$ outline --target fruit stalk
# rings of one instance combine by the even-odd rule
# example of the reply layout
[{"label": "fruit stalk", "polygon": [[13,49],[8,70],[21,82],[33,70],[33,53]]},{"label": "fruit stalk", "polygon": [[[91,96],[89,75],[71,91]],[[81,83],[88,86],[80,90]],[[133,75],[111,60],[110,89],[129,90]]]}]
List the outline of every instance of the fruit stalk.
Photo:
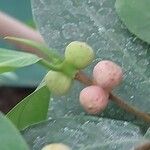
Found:
[{"label": "fruit stalk", "polygon": [[55,65],[55,67],[52,63],[51,65],[47,60],[43,59],[41,59],[38,63],[47,68],[50,70],[57,71],[61,71],[61,68],[60,67]]},{"label": "fruit stalk", "polygon": [[140,147],[138,147],[133,150],[150,150],[150,142],[148,142],[144,144],[139,146]]},{"label": "fruit stalk", "polygon": [[[114,93],[110,93],[109,97],[110,99],[111,100],[115,103],[121,108],[125,110],[125,111],[133,114],[138,118],[140,118],[146,122],[150,123],[150,116],[147,114],[138,110],[138,109],[132,106],[131,106],[125,102],[126,101],[114,95],[112,94]],[[91,79],[86,76],[85,73],[84,73],[81,71],[77,73],[75,77],[75,79],[79,81],[87,86],[93,85],[94,83]]]}]

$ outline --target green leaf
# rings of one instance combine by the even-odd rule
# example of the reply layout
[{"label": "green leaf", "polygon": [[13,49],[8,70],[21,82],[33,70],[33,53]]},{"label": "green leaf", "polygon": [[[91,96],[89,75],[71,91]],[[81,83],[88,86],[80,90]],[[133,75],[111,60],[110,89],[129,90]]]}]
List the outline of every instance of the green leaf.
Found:
[{"label": "green leaf", "polygon": [[16,71],[12,72],[7,72],[0,74],[0,86],[23,87],[27,87],[27,88],[31,87],[29,88],[37,87],[40,82],[41,81],[43,77],[47,72],[46,68],[41,65],[37,64],[35,64],[30,66],[29,66],[18,69]]},{"label": "green leaf", "polygon": [[29,149],[23,138],[21,136],[19,132],[9,120],[1,113],[0,114],[0,149],[3,150],[29,150]]},{"label": "green leaf", "polygon": [[12,50],[4,49],[0,48],[0,73],[12,71],[19,68],[31,65],[36,63],[40,60],[42,59],[33,54],[22,52],[20,52]]},{"label": "green leaf", "polygon": [[128,150],[134,147],[134,146],[144,142],[145,141],[138,127],[130,123],[126,122],[106,119],[100,118],[91,117],[79,116],[75,116],[77,117],[59,118],[55,119],[51,119],[48,121],[32,126],[28,128],[22,133],[28,144],[30,145],[31,149],[38,150],[42,148],[45,145],[49,143],[63,143],[69,146],[74,150],[124,150]]},{"label": "green leaf", "polygon": [[115,4],[117,12],[121,19],[127,27],[132,33],[136,35],[143,40],[149,43],[150,43],[150,1],[148,0],[116,0],[116,4]]},{"label": "green leaf", "polygon": [[[149,65],[150,55],[150,46],[138,39],[132,34],[128,31],[117,15],[115,8],[115,0],[95,0],[91,1],[87,0],[82,1],[68,0],[42,0],[44,1],[36,0],[32,0],[32,8],[34,17],[38,27],[45,40],[49,46],[57,50],[58,53],[63,53],[66,46],[72,41],[84,41],[88,43],[95,51],[96,57],[92,64],[84,71],[92,76],[92,71],[95,64],[102,59],[106,59],[114,61],[122,67],[124,71],[124,79],[122,83],[114,92],[127,101],[131,105],[141,110],[146,112],[150,112],[149,106],[150,102],[150,69]],[[83,87],[81,84],[75,83],[74,87],[73,87],[71,92],[67,95],[62,97],[55,97],[50,109],[50,116],[61,116],[73,114],[82,114],[83,112],[80,106],[79,101],[79,93]],[[131,121],[138,120],[132,114],[127,113],[120,109],[114,104],[110,103],[110,104],[106,111],[101,115],[108,118],[112,118]]]},{"label": "green leaf", "polygon": [[49,102],[50,96],[49,89],[48,91],[47,87],[42,85],[41,87],[36,90],[31,94],[24,99],[18,104],[9,112],[8,111],[7,117],[15,124],[17,128],[21,130],[21,129],[25,128],[25,127],[30,125],[41,121],[46,119],[47,118],[47,114]]}]

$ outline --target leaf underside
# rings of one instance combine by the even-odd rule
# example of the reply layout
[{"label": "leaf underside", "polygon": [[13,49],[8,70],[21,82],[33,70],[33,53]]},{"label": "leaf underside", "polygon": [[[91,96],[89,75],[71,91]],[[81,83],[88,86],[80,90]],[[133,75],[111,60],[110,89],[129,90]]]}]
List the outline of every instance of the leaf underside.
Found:
[{"label": "leaf underside", "polygon": [[[150,97],[150,69],[149,65],[150,57],[149,45],[140,40],[129,32],[128,30],[120,20],[115,10],[115,0],[107,1],[109,0],[86,0],[82,1],[78,0],[32,0],[32,6],[33,14],[40,32],[43,36],[50,48],[57,49],[58,53],[63,54],[66,46],[72,41],[76,40],[86,42],[93,47],[96,54],[96,57],[92,64],[85,70],[86,73],[91,74],[94,65],[99,61],[103,59],[107,59],[117,62],[124,70],[124,81],[114,92],[123,98],[130,104],[137,107],[143,111],[150,112],[149,107],[150,99],[147,98]],[[30,127],[23,132],[24,137],[33,150],[40,150],[45,145],[49,143],[61,142],[69,145],[72,149],[87,150],[106,150],[121,150],[132,149],[140,144],[145,142],[147,137],[144,138],[139,127],[135,126],[130,122],[139,121],[142,127],[145,125],[131,114],[125,112],[112,103],[110,103],[108,107],[100,117],[110,118],[111,119],[98,118],[86,115],[79,103],[79,93],[84,86],[77,82],[76,81],[71,91],[71,92],[64,96],[60,97],[53,97],[51,103],[49,110],[49,117],[54,118],[46,122]],[[121,121],[114,120],[116,119],[121,120]]]},{"label": "leaf underside", "polygon": [[40,150],[44,145],[52,143],[63,143],[71,147],[72,150],[107,150],[125,150],[130,149],[146,141],[141,134],[140,129],[134,125],[130,123],[121,121],[112,120],[101,118],[90,117],[80,116],[75,116],[73,117],[62,118],[52,119],[50,120],[28,128],[28,129],[24,130],[23,133],[24,137],[33,150]]},{"label": "leaf underside", "polygon": [[[75,40],[87,42],[88,44],[92,46],[96,54],[96,57],[92,64],[85,70],[88,74],[92,74],[92,70],[94,65],[99,61],[103,59],[108,59],[116,62],[123,68],[124,72],[124,79],[122,83],[114,92],[124,99],[130,104],[145,112],[150,112],[149,106],[150,100],[150,69],[149,65],[150,61],[150,46],[138,39],[129,32],[120,20],[115,10],[115,0],[108,1],[106,0],[91,0],[93,1],[86,0],[82,1],[76,0],[42,0],[44,1],[36,0],[32,0],[32,4],[33,14],[38,27],[45,40],[49,46],[57,50],[58,53],[64,53],[65,46],[71,42]],[[73,87],[71,92],[67,95],[62,97],[56,97],[52,103],[52,107],[50,112],[50,116],[56,117],[73,114],[78,114],[83,113],[78,100],[79,94],[83,87],[81,84],[75,83],[74,87]],[[131,115],[123,111],[114,105],[114,104],[110,104],[106,111],[101,115],[108,118],[112,118],[131,121],[138,119]]]}]

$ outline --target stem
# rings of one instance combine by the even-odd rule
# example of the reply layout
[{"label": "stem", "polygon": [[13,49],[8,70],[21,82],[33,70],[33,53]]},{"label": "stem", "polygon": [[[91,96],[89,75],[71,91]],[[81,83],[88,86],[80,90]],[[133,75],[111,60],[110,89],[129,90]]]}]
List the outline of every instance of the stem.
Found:
[{"label": "stem", "polygon": [[57,60],[62,60],[62,59],[58,54],[54,53],[52,49],[48,48],[45,44],[36,42],[36,41],[31,40],[22,38],[12,37],[8,36],[4,38],[4,39],[16,42],[17,43],[25,44],[26,45],[36,49],[40,51],[39,52],[43,53],[41,54],[44,55],[44,58],[48,58],[48,60],[52,61],[50,62],[55,62]]},{"label": "stem", "polygon": [[72,79],[74,79],[75,76],[77,72],[77,69],[73,67],[73,66],[68,63],[64,61],[62,63],[55,65],[54,65],[50,63],[46,60],[45,59],[41,59],[38,63],[50,70],[61,72],[68,76]]},{"label": "stem", "polygon": [[88,86],[93,85],[93,81],[89,78],[88,78],[84,72],[81,71],[77,73],[75,77],[75,79]]},{"label": "stem", "polygon": [[44,59],[41,59],[38,63],[47,68],[50,70],[57,71],[61,71],[61,68],[53,65],[49,63],[49,62]]},{"label": "stem", "polygon": [[63,73],[70,77],[72,79],[74,79],[75,76],[78,71],[73,65],[69,63],[64,59],[64,61],[60,64],[57,66],[61,68]]},{"label": "stem", "polygon": [[[125,110],[125,111],[133,114],[138,118],[140,118],[145,121],[149,123],[150,123],[150,115],[147,114],[138,110],[138,109],[132,106],[131,106],[125,102],[126,101],[116,96],[111,93],[110,94],[109,98],[114,102],[121,108]],[[80,71],[80,72],[77,73],[75,77],[75,79],[79,81],[88,86],[93,85],[94,83],[91,79],[87,77],[84,73]]]},{"label": "stem", "polygon": [[144,120],[145,121],[150,123],[150,116],[149,115],[145,113],[140,111],[136,108],[127,104],[125,101],[126,100],[123,100],[120,98],[116,96],[111,93],[110,94],[110,99],[114,102],[120,107],[126,111],[130,113],[132,113],[136,116]]},{"label": "stem", "polygon": [[134,149],[135,150],[150,150],[150,142],[146,143]]}]

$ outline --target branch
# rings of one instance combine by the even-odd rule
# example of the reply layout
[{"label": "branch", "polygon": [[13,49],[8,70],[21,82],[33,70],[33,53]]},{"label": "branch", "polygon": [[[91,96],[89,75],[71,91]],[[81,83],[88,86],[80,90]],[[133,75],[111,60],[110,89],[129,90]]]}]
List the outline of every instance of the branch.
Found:
[{"label": "branch", "polygon": [[[125,102],[126,101],[116,96],[111,93],[110,92],[110,97],[109,95],[110,100],[111,100],[116,103],[119,107],[123,109],[127,112],[134,114],[137,118],[140,118],[146,122],[150,123],[150,115],[147,114],[138,110],[138,109],[132,106],[131,106]],[[75,79],[79,81],[87,86],[89,86],[95,84],[92,80],[85,75],[82,71],[81,71],[77,73],[75,77]]]},{"label": "branch", "polygon": [[133,150],[150,150],[150,142],[148,142],[144,144],[139,146],[140,147],[138,147]]}]

